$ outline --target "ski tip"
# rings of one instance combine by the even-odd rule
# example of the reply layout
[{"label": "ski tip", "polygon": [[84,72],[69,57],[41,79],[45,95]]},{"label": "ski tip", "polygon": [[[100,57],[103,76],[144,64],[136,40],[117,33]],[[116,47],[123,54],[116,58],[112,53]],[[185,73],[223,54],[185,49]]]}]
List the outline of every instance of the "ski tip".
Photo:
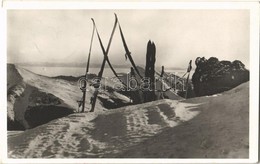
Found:
[{"label": "ski tip", "polygon": [[114,13],[116,21],[117,20],[118,20],[117,14],[115,13]]},{"label": "ski tip", "polygon": [[93,18],[91,18],[93,24],[95,27],[95,22]]}]

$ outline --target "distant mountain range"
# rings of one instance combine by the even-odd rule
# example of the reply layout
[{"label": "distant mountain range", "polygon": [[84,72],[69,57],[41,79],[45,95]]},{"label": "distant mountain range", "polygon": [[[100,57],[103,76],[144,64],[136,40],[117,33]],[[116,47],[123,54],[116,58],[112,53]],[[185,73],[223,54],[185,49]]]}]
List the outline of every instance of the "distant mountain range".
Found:
[{"label": "distant mountain range", "polygon": [[[11,63],[9,64],[13,64],[21,66],[33,66],[50,67],[79,67],[84,68],[86,67],[86,63],[59,63],[41,62],[29,63],[23,62],[25,63]],[[122,65],[118,64],[113,64],[113,67],[116,68],[130,68],[131,66],[131,64],[126,64]],[[91,63],[90,66],[92,68],[100,68],[101,64],[99,63]],[[176,67],[165,67],[165,69],[181,70],[186,68]],[[155,68],[159,70],[162,68],[160,67]],[[109,67],[107,64],[105,66],[106,68]],[[140,65],[138,66],[145,67],[144,65]]]},{"label": "distant mountain range", "polygon": [[[51,67],[80,67],[84,68],[86,67],[86,63],[52,63],[46,62],[48,63],[43,63],[37,62],[39,63],[14,63],[15,65],[24,66],[34,66]],[[113,64],[113,67],[117,68],[121,68],[130,67],[130,65],[117,65]],[[90,67],[94,68],[98,68],[102,65],[97,63],[92,63],[91,62]],[[107,64],[106,67],[109,67]]]}]

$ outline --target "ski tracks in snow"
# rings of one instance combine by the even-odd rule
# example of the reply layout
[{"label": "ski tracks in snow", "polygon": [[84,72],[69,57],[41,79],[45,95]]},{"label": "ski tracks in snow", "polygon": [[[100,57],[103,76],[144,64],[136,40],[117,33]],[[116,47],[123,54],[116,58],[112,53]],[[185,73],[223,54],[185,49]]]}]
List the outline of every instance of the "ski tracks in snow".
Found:
[{"label": "ski tracks in snow", "polygon": [[44,126],[42,126],[32,129],[32,133],[39,133],[34,135],[34,136],[29,138],[22,143],[24,145],[22,149],[14,149],[8,153],[10,157],[23,157],[30,158],[28,157],[37,158],[42,157],[46,158],[73,157],[79,157],[86,156],[90,157],[96,154],[92,153],[94,146],[91,142],[88,132],[83,130],[85,129],[81,127],[87,127],[91,128],[91,123],[89,123],[89,116],[84,115],[80,114],[74,114],[67,117],[62,118],[51,122]]},{"label": "ski tracks in snow", "polygon": [[[17,158],[22,157],[28,157],[59,158],[63,157],[68,158],[114,157],[133,146],[137,145],[161,132],[166,128],[177,126],[181,122],[189,120],[194,116],[194,112],[192,112],[185,110],[190,104],[180,103],[176,101],[163,100],[144,104],[140,104],[138,110],[135,105],[99,113],[83,113],[73,114],[69,116],[55,120],[47,124],[31,130],[30,134],[25,136],[30,138],[23,143],[23,148],[15,149],[9,150],[9,156]],[[15,138],[11,140],[14,142]]]}]

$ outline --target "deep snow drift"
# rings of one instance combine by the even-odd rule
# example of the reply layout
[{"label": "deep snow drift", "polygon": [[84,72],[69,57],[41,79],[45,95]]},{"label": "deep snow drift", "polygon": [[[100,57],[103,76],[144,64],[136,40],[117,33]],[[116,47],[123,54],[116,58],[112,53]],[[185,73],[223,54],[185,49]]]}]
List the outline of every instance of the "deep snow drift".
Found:
[{"label": "deep snow drift", "polygon": [[[60,118],[75,112],[78,110],[78,106],[77,101],[81,99],[82,93],[76,80],[72,81],[65,80],[61,78],[52,78],[35,74],[18,66],[12,64],[8,64],[7,67],[7,108],[8,126],[8,130],[22,130],[32,128],[39,125],[46,123],[56,118]],[[130,100],[125,96],[113,91],[102,90],[99,95],[99,96],[104,102],[116,100],[120,100],[121,103],[128,103]],[[104,108],[101,101],[97,100],[96,110],[108,110]],[[90,91],[86,95],[86,103],[89,104],[90,98],[93,91],[90,87]],[[90,107],[89,105],[86,105],[85,110],[87,111]]]},{"label": "deep snow drift", "polygon": [[[129,106],[107,111],[106,112],[100,103],[97,104],[97,110],[93,113],[77,113],[61,118],[57,119],[45,124],[18,134],[13,134],[8,137],[8,156],[11,158],[29,158],[33,157],[50,158],[76,158],[99,157],[124,157],[183,158],[221,158],[248,158],[249,150],[249,83],[247,82],[227,92],[221,94],[205,97],[201,97],[185,100],[160,100],[143,104]],[[45,92],[53,94],[72,108],[77,108],[74,104],[81,96],[76,89],[74,85],[70,85],[66,82],[62,80],[56,80],[39,76],[19,68],[19,73],[27,79],[23,79],[26,83],[38,88]]]}]

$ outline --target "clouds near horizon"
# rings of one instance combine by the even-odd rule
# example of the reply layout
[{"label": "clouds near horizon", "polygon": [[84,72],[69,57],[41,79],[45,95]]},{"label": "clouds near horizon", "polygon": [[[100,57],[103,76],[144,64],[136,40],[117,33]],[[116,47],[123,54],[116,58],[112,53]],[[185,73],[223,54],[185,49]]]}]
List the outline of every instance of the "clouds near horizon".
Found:
[{"label": "clouds near horizon", "polygon": [[[219,60],[240,60],[249,68],[249,10],[179,10],[175,9],[173,10],[9,10],[7,13],[7,40],[8,62],[85,62],[87,57],[92,29],[91,17],[95,19],[99,31],[103,42],[106,47],[114,22],[114,13],[117,13],[121,25],[129,48],[137,64],[145,64],[146,45],[149,40],[154,41],[157,49],[156,62],[157,67],[164,65],[167,67],[186,67],[189,61],[201,56],[208,58],[212,56],[219,58]],[[118,27],[110,49],[109,56],[112,64],[121,64],[125,63],[124,50]],[[91,61],[95,63],[101,63],[103,56],[96,36],[95,35]]]}]

